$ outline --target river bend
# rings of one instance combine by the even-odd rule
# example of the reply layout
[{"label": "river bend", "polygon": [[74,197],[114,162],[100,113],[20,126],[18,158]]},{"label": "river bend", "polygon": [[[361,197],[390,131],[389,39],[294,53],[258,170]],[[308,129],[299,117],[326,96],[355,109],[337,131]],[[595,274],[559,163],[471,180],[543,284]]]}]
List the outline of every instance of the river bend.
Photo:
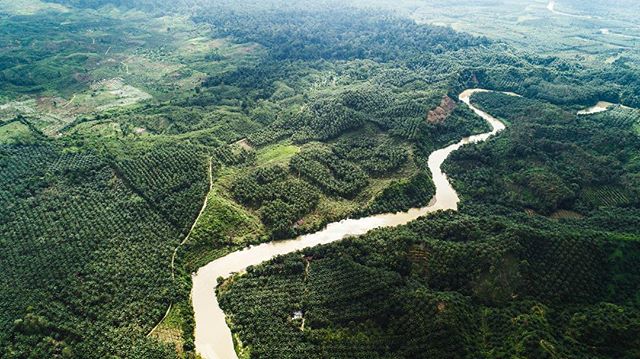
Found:
[{"label": "river bend", "polygon": [[405,224],[427,214],[441,210],[457,210],[459,201],[458,195],[442,171],[441,166],[450,154],[466,144],[482,142],[505,128],[504,124],[494,117],[470,104],[470,97],[475,93],[488,91],[480,89],[470,89],[459,94],[459,100],[490,124],[493,129],[489,132],[467,137],[456,143],[433,152],[428,159],[428,166],[431,172],[436,191],[435,196],[427,207],[411,209],[405,212],[376,215],[358,219],[347,219],[327,225],[323,230],[290,240],[269,242],[234,252],[213,261],[199,269],[192,277],[193,284],[191,296],[195,317],[195,350],[205,359],[237,359],[230,330],[225,319],[225,314],[220,308],[215,292],[218,277],[228,277],[233,274],[244,271],[247,267],[257,265],[274,257],[301,250],[305,248],[338,241],[346,237],[361,235],[375,228],[392,227]]}]

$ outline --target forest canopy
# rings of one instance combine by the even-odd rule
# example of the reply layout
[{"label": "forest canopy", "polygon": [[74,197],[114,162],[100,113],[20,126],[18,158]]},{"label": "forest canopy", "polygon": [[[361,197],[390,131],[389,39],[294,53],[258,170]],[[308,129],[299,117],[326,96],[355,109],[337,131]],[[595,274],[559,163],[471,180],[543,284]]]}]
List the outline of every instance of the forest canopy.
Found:
[{"label": "forest canopy", "polygon": [[[507,129],[486,142],[464,146],[450,156],[442,167],[461,199],[458,212],[440,212],[405,225],[286,255],[220,281],[217,294],[240,352],[246,358],[640,358],[640,252],[640,86],[636,32],[620,9],[575,0],[557,1],[558,15],[541,4],[526,4],[525,13],[510,13],[519,1],[470,4],[448,13],[452,1],[437,2],[436,11],[426,2],[268,0],[175,1],[139,0],[23,0],[0,4],[0,196],[0,358],[196,358],[193,311],[190,299],[192,273],[209,262],[246,247],[314,232],[335,221],[428,206],[436,191],[428,165],[429,155],[470,135],[488,132],[491,126],[457,99],[461,91],[471,88],[515,92],[519,97],[489,91],[475,94],[471,103],[505,122]],[[467,32],[468,21],[481,21],[488,12],[496,21]],[[606,111],[578,116],[577,112],[606,100]]]}]

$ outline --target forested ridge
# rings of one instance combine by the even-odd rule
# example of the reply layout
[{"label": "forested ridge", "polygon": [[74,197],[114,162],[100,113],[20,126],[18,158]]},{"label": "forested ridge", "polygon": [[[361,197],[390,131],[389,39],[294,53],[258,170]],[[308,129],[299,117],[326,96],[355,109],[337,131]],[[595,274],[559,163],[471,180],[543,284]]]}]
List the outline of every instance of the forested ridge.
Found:
[{"label": "forested ridge", "polygon": [[[176,2],[100,0],[93,1],[51,0],[65,8],[0,7],[0,85],[0,309],[0,358],[196,358],[190,297],[191,273],[216,258],[249,245],[298,236],[345,218],[400,211],[428,204],[435,192],[426,161],[431,152],[490,127],[456,99],[461,90],[476,87],[519,93],[523,98],[478,92],[471,102],[507,123],[507,130],[486,143],[462,147],[443,166],[462,200],[460,213],[440,213],[396,229],[376,231],[365,236],[280,257],[221,283],[218,294],[240,349],[248,358],[508,358],[640,358],[640,274],[637,266],[640,220],[639,111],[619,105],[596,115],[576,116],[576,111],[603,100],[638,108],[640,79],[633,66],[589,67],[561,56],[541,56],[500,41],[415,22],[394,13],[352,7],[333,1],[256,1]],[[211,161],[211,192],[207,179]]]}]

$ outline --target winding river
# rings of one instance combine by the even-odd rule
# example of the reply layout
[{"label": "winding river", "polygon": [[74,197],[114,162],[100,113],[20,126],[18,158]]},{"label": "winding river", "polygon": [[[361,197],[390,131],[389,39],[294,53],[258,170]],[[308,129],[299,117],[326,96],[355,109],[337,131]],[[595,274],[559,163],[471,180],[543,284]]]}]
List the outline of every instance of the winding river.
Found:
[{"label": "winding river", "polygon": [[556,0],[549,0],[547,7],[548,10],[553,13],[557,15],[565,16],[570,17],[587,19],[591,19],[594,17],[587,15],[579,15],[562,12],[555,9],[556,4]]},{"label": "winding river", "polygon": [[440,167],[450,154],[464,145],[484,141],[505,128],[504,124],[492,116],[471,105],[470,98],[474,93],[488,91],[480,89],[470,89],[461,93],[458,98],[492,126],[492,132],[467,137],[455,144],[435,151],[429,156],[428,163],[437,192],[428,207],[411,209],[407,212],[377,215],[359,219],[347,219],[330,224],[323,230],[290,240],[272,242],[246,248],[217,259],[202,267],[193,275],[192,302],[195,315],[195,342],[196,350],[204,359],[237,359],[232,339],[232,335],[216,297],[215,292],[218,277],[228,277],[234,273],[241,272],[250,266],[259,264],[276,256],[294,252],[305,248],[337,241],[349,236],[362,235],[375,228],[392,227],[405,224],[429,213],[441,210],[457,210],[459,197]]}]

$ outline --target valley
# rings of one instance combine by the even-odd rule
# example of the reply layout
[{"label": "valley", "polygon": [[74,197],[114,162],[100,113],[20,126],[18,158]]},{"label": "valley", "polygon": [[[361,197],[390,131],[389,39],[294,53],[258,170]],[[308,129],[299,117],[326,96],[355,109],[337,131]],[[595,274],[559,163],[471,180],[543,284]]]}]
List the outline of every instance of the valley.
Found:
[{"label": "valley", "polygon": [[294,0],[187,0],[168,3],[154,0],[24,0],[0,3],[0,213],[0,358],[126,358],[139,359],[314,358],[376,359],[443,358],[634,358],[640,356],[640,118],[639,31],[635,1],[519,0],[461,2]]}]

